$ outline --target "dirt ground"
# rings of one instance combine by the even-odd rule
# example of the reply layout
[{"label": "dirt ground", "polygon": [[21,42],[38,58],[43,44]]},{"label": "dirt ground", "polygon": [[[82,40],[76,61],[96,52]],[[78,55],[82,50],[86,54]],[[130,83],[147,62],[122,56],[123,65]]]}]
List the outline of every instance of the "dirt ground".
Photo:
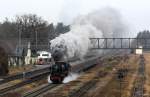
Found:
[{"label": "dirt ground", "polygon": [[[138,65],[138,56],[131,55],[129,61],[124,63],[121,63],[121,65],[125,65],[122,67],[126,66],[129,70],[130,69],[129,73],[128,73],[126,78],[121,82],[121,84],[120,83],[119,79],[118,81],[116,75],[117,74],[113,74],[113,76],[111,76],[111,75],[104,78],[99,81],[94,89],[92,89],[89,91],[88,92],[84,97],[121,97],[119,96],[124,97],[130,97],[131,92],[133,85],[133,83],[137,73],[136,74],[138,66],[137,63]],[[121,87],[119,86],[121,85]]]},{"label": "dirt ground", "polygon": [[28,66],[24,66],[14,67],[10,67],[9,70],[9,75],[15,74],[21,72],[30,70],[34,68],[33,65],[26,65]]},{"label": "dirt ground", "polygon": [[144,87],[145,88],[145,92],[144,97],[150,97],[150,53],[144,53],[144,56],[146,60],[145,70],[146,74],[146,79]]}]

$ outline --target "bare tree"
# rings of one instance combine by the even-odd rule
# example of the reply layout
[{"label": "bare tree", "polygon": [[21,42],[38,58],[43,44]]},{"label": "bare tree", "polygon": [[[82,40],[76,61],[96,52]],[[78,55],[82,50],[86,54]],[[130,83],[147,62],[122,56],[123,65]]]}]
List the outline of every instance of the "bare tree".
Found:
[{"label": "bare tree", "polygon": [[[45,29],[47,29],[47,25],[48,25],[46,21],[34,14],[25,14],[27,15],[17,16],[16,17],[17,31],[18,31],[20,39],[21,41],[21,38],[27,38],[31,43],[33,45],[37,48],[38,42],[40,41],[41,43],[41,39],[43,42],[42,38],[45,38],[46,41],[48,38],[48,31]],[[44,31],[45,30],[47,31]]]}]

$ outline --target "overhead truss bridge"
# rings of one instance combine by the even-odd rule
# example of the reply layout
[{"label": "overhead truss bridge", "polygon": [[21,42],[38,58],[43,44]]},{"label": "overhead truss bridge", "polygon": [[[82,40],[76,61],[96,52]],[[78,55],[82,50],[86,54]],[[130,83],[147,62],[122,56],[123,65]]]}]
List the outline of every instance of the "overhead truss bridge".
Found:
[{"label": "overhead truss bridge", "polygon": [[141,48],[146,49],[150,49],[150,38],[90,38],[92,45],[91,49],[139,49]]}]

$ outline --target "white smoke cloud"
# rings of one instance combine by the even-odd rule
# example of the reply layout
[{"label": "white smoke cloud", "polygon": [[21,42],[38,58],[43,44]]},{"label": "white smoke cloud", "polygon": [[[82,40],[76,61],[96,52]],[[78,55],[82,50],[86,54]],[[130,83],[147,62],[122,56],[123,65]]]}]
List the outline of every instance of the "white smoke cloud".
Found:
[{"label": "white smoke cloud", "polygon": [[76,79],[79,77],[79,74],[71,73],[66,77],[65,78],[63,82],[63,83],[67,83]]},{"label": "white smoke cloud", "polygon": [[60,18],[59,16],[60,21],[62,21],[66,24],[70,24],[68,23],[72,22],[73,18],[74,18],[79,14],[80,14],[82,8],[81,7],[82,5],[81,0],[64,0],[64,3],[62,7],[60,15],[59,14]]},{"label": "white smoke cloud", "polygon": [[47,78],[48,83],[52,83],[52,81],[50,79],[50,74]]},{"label": "white smoke cloud", "polygon": [[[126,27],[121,17],[120,13],[118,13],[115,9],[109,8],[103,8],[105,9],[98,10],[87,15],[83,16],[78,16],[74,21],[71,26],[71,31],[67,32],[69,33],[62,34],[54,39],[50,41],[52,49],[52,51],[55,51],[56,48],[59,49],[64,52],[64,56],[68,58],[71,58],[75,56],[82,58],[86,55],[92,45],[90,38],[98,38],[109,37],[107,38],[116,37],[120,37],[124,36],[124,34]],[[102,43],[103,41],[99,42]]]}]

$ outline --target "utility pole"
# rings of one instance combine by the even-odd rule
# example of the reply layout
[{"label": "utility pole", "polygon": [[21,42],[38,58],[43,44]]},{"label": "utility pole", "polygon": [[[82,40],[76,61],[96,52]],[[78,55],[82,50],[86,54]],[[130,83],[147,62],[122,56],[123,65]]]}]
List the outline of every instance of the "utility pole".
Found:
[{"label": "utility pole", "polygon": [[[21,47],[21,21],[18,25],[18,35],[19,33],[18,38],[18,46],[16,54],[17,54],[17,65],[19,65],[19,59],[20,55],[19,54]],[[18,55],[19,55],[19,56],[18,57]]]},{"label": "utility pole", "polygon": [[21,29],[20,31],[21,28],[19,26],[21,25],[18,25],[18,34],[19,34],[18,39],[18,48],[22,47],[21,46]]},{"label": "utility pole", "polygon": [[36,52],[37,50],[37,39],[38,41],[37,34],[37,30],[35,31],[36,33]]}]

